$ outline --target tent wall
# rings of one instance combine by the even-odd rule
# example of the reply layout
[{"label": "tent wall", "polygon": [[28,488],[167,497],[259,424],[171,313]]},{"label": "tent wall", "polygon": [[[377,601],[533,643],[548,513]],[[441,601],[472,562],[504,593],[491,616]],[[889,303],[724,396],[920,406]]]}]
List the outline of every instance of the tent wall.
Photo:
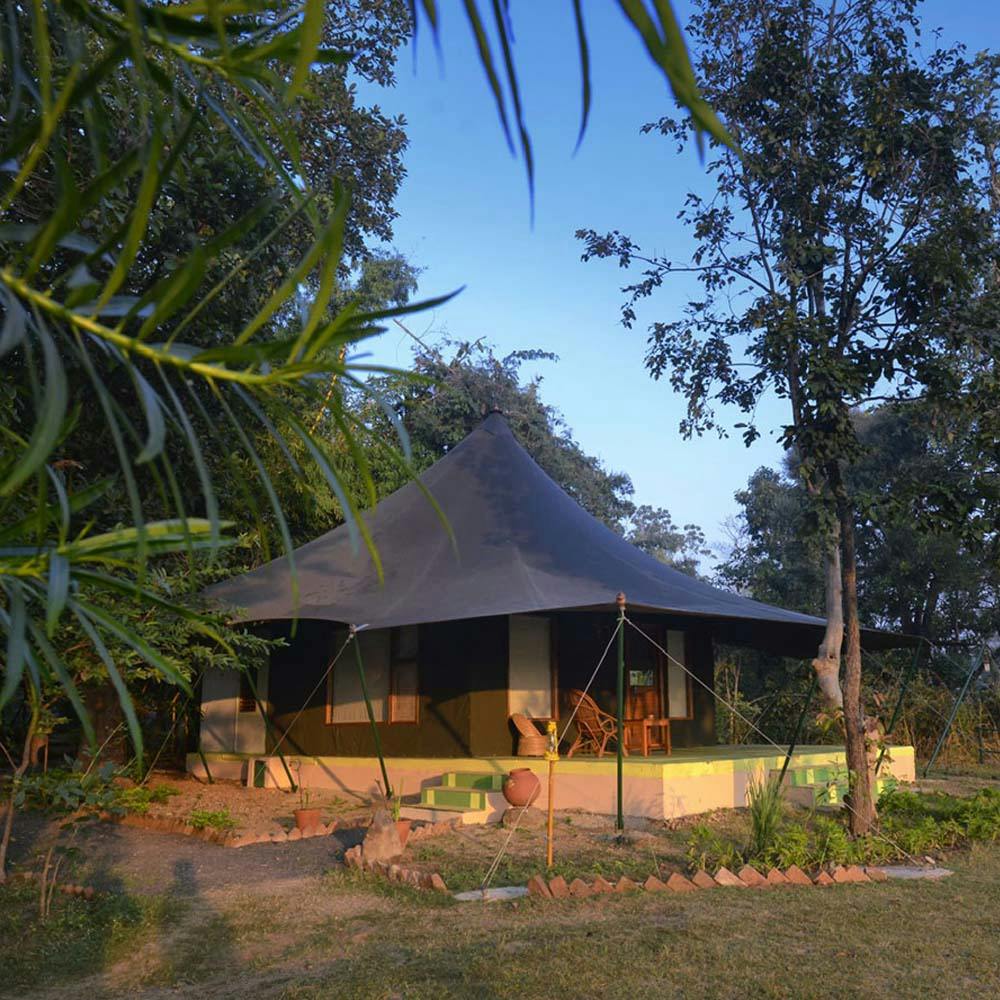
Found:
[{"label": "tent wall", "polygon": [[[607,615],[588,613],[563,613],[556,616],[559,691],[561,716],[566,719],[572,710],[568,693],[571,689],[584,689],[614,629],[615,613],[610,609]],[[686,636],[687,667],[711,689],[714,678],[714,656],[711,632],[708,626],[677,617],[631,614],[630,618],[641,628],[657,626],[666,630],[683,632]],[[715,700],[712,694],[694,680],[690,680],[691,719],[674,719],[671,723],[672,744],[677,747],[708,746],[717,744],[715,728]],[[616,657],[613,645],[591,686],[590,693],[601,708],[613,714],[616,709]],[[630,629],[626,634],[627,646],[645,644],[647,640]]]},{"label": "tent wall", "polygon": [[[377,723],[386,756],[482,757],[511,755],[517,747],[510,721],[509,675],[510,625],[507,615],[419,626],[418,652],[419,708],[416,723]],[[343,641],[344,630],[324,621],[301,621],[294,635],[286,634],[287,646],[272,653],[269,699],[276,731],[289,731],[281,747],[293,753],[323,756],[370,756],[376,751],[368,722],[329,724],[327,712],[328,685],[325,681],[301,709]],[[561,718],[568,717],[567,690],[584,687],[613,629],[614,613],[566,613],[551,615],[553,668]],[[675,719],[670,727],[675,747],[715,745],[715,700],[700,684],[690,682],[691,719]],[[712,637],[706,626],[659,616],[648,621],[685,632],[688,667],[710,687],[713,679]],[[611,650],[591,690],[601,707],[614,711],[615,658]],[[342,669],[354,671],[353,651],[348,649],[340,661]],[[646,643],[636,635],[633,641]]]},{"label": "tent wall", "polygon": [[[493,617],[419,626],[418,651],[419,706],[417,723],[378,723],[382,746],[386,756],[464,756],[510,754],[512,745],[506,714],[507,617]],[[282,749],[313,755],[360,756],[374,755],[375,747],[369,723],[327,724],[327,683],[322,683],[298,718],[294,719],[340,645],[344,632],[327,622],[300,621],[296,635],[287,637],[288,646],[272,653],[270,677],[273,718],[279,733],[290,727]],[[353,652],[349,649],[341,662],[353,669]]]}]

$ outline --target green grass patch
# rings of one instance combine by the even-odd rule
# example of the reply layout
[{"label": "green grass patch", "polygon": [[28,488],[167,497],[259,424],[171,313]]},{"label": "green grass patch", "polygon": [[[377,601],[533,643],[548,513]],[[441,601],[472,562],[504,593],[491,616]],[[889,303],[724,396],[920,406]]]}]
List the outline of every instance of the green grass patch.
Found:
[{"label": "green grass patch", "polygon": [[64,981],[102,970],[123,957],[148,935],[165,926],[177,912],[179,904],[164,897],[135,897],[117,894],[101,895],[91,901],[55,894],[48,919],[42,920],[38,914],[38,886],[16,880],[0,888],[0,987],[31,988]]}]

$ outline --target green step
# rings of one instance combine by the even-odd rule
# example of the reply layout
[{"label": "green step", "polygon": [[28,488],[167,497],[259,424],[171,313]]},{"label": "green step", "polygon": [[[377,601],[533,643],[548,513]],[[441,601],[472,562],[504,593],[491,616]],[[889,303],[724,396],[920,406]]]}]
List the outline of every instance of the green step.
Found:
[{"label": "green step", "polygon": [[[842,805],[850,786],[846,780],[817,783],[808,785],[789,786],[792,793],[789,798],[797,804],[808,808],[828,806]],[[875,785],[875,793],[876,797],[884,791],[887,785],[886,781],[882,779],[877,779]]]},{"label": "green step", "polygon": [[488,800],[487,791],[473,788],[438,786],[431,786],[423,789],[421,795],[421,805],[437,807],[449,807],[480,810],[488,808]]},{"label": "green step", "polygon": [[[820,765],[789,768],[785,773],[784,784],[790,787],[802,787],[837,782],[846,782],[847,773],[844,767],[835,765]],[[770,774],[775,777],[781,774],[780,769],[775,769]]]},{"label": "green step", "polygon": [[442,776],[441,784],[446,787],[454,787],[471,788],[490,791],[502,791],[504,781],[508,775],[502,773],[448,772]]}]

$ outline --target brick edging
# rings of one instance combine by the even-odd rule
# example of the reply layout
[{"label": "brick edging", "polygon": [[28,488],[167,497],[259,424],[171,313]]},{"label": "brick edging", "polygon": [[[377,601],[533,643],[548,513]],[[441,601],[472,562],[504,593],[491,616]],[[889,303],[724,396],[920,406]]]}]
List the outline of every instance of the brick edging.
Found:
[{"label": "brick edging", "polygon": [[440,873],[426,873],[404,867],[398,864],[381,861],[372,861],[364,859],[361,844],[345,851],[344,862],[347,867],[378,876],[419,889],[434,891],[448,895],[449,891]]},{"label": "brick edging", "polygon": [[527,885],[529,895],[543,899],[554,899],[625,893],[637,891],[654,892],[668,891],[682,893],[717,888],[744,888],[767,889],[778,887],[815,886],[885,882],[889,878],[881,868],[870,866],[834,866],[828,869],[820,869],[813,878],[794,865],[782,870],[774,867],[764,874],[748,864],[735,874],[722,866],[714,876],[702,869],[689,878],[678,872],[672,873],[665,883],[655,875],[650,875],[641,885],[624,875],[612,884],[599,875],[591,884],[578,877],[568,884],[559,874],[547,881],[540,875],[532,876]]}]

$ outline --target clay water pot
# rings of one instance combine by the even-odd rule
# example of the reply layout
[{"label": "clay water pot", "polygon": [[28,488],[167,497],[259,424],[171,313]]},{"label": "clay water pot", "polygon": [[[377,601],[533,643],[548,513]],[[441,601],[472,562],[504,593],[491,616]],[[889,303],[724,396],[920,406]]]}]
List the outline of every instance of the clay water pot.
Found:
[{"label": "clay water pot", "polygon": [[505,798],[512,807],[523,807],[530,806],[537,798],[541,789],[539,779],[530,768],[518,768],[512,770],[504,782],[502,791]]},{"label": "clay water pot", "polygon": [[296,808],[293,813],[296,827],[301,831],[313,828],[320,825],[320,809],[316,808]]}]

